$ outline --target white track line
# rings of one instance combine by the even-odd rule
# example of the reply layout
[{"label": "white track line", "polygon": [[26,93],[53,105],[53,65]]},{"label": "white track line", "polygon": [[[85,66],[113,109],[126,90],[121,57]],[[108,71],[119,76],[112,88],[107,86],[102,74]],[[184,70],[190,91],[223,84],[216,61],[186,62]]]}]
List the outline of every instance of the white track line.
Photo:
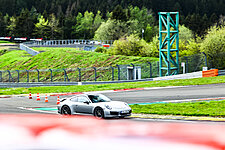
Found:
[{"label": "white track line", "polygon": [[32,108],[16,107],[19,109],[32,111],[44,113],[54,114],[58,114],[58,112],[56,111],[48,111],[36,110]]}]

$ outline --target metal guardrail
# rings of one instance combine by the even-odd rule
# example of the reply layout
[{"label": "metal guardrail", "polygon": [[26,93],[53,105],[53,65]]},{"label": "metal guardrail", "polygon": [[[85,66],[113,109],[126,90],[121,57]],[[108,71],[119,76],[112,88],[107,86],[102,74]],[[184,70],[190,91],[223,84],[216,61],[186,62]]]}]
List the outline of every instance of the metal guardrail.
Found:
[{"label": "metal guardrail", "polygon": [[25,42],[24,44],[30,47],[31,46],[35,47],[36,46],[65,46],[69,45],[72,46],[70,45],[83,46],[91,46],[89,45],[95,46],[107,44],[112,45],[114,41],[112,40],[98,40],[100,41],[94,40],[89,40],[75,39],[72,39],[68,40],[53,40],[39,41]]},{"label": "metal guardrail", "polygon": [[218,75],[219,76],[224,76],[225,74],[225,70],[219,70]]}]

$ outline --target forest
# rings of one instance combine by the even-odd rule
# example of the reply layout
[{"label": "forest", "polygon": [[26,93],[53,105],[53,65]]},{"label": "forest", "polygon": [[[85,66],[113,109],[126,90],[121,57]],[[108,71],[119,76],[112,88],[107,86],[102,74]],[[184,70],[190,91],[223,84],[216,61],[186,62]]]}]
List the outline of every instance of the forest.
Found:
[{"label": "forest", "polygon": [[158,12],[163,11],[169,11],[167,12],[178,11],[180,14],[180,24],[192,30],[195,36],[203,36],[211,25],[218,25],[224,22],[225,19],[224,14],[225,0],[160,0],[160,2],[157,0],[109,0],[102,1],[98,0],[38,0],[40,1],[32,0],[0,0],[0,36],[10,36],[31,37],[49,39],[82,39],[115,40],[127,35],[136,34],[140,37],[143,36],[141,32],[144,30],[144,39],[147,41],[151,41],[153,37],[157,34],[158,20]]}]

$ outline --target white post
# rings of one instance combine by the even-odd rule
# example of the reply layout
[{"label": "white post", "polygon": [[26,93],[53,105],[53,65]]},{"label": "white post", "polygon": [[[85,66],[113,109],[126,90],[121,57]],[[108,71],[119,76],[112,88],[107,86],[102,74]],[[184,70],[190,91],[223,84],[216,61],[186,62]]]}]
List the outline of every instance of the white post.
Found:
[{"label": "white post", "polygon": [[186,71],[185,64],[183,61],[181,64],[181,67],[183,67],[183,74],[185,74],[185,69]]}]

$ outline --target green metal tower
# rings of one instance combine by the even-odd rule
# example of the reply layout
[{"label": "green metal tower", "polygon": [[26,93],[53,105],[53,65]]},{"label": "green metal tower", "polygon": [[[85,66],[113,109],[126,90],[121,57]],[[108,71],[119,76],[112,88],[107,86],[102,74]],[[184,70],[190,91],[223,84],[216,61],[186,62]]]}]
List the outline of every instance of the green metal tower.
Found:
[{"label": "green metal tower", "polygon": [[159,73],[160,77],[166,75],[164,76],[169,76],[174,75],[179,73],[179,12],[159,12],[159,58],[160,58],[159,65]]}]

